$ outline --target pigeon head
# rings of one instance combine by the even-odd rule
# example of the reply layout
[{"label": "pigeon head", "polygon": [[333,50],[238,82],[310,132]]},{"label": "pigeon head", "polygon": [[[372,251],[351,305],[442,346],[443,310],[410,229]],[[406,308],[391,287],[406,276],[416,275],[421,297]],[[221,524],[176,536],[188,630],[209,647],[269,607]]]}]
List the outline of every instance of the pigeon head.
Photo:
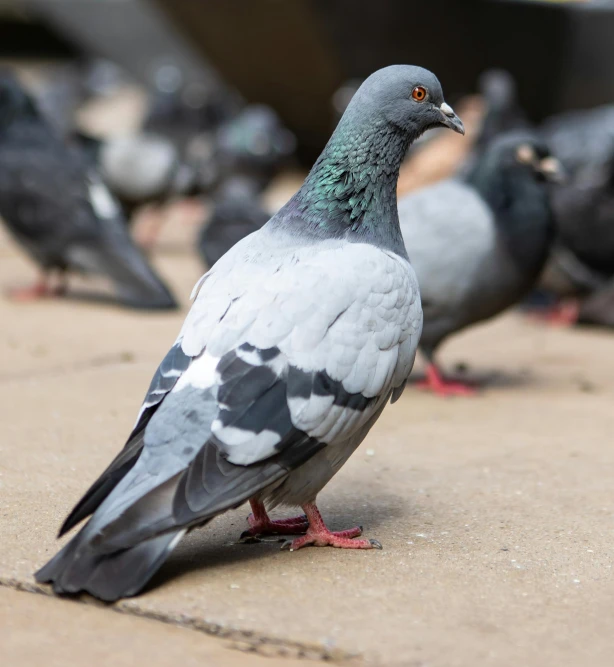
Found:
[{"label": "pigeon head", "polygon": [[31,118],[38,117],[38,113],[32,100],[18,81],[12,74],[6,71],[0,71],[0,128],[4,128],[14,120],[27,117]]},{"label": "pigeon head", "polygon": [[532,180],[539,183],[548,182],[558,183],[564,181],[565,173],[560,161],[552,155],[547,145],[540,139],[531,133],[523,132],[509,132],[493,140],[487,149],[480,163],[476,168],[476,175],[486,179],[488,172],[495,174],[506,175],[517,180]]},{"label": "pigeon head", "polygon": [[449,128],[464,135],[464,128],[461,121],[444,99],[442,88],[436,76],[431,72],[421,67],[404,65],[394,65],[377,71],[365,80],[348,105],[345,116],[351,117],[355,122],[357,118],[368,118],[372,122],[387,123],[402,131],[407,132],[412,141],[429,129],[441,126]]},{"label": "pigeon head", "polygon": [[473,187],[490,208],[497,226],[504,234],[508,249],[520,266],[540,266],[554,234],[554,222],[551,209],[548,182],[559,180],[563,172],[560,163],[550,153],[546,145],[531,133],[513,131],[503,134],[490,142],[467,178],[467,183]]},{"label": "pigeon head", "polygon": [[397,65],[379,70],[365,80],[352,98],[328,143],[299,191],[271,221],[272,225],[292,226],[295,230],[310,236],[351,238],[406,254],[399,226],[396,193],[399,169],[410,144],[428,129],[443,126],[464,134],[463,125],[450,106],[445,103],[440,83],[435,75],[420,67]]}]

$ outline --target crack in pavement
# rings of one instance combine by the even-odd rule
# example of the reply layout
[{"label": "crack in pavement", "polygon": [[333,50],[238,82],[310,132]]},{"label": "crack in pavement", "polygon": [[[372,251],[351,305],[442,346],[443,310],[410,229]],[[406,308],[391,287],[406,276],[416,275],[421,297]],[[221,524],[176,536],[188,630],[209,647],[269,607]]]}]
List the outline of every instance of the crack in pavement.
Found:
[{"label": "crack in pavement", "polygon": [[[363,663],[359,655],[336,648],[329,648],[319,645],[260,634],[254,631],[228,627],[189,615],[181,615],[145,610],[128,601],[111,604],[103,603],[88,595],[82,595],[78,597],[64,598],[79,604],[87,604],[115,612],[159,622],[195,631],[227,641],[229,648],[240,651],[254,653],[263,657],[299,659],[332,663],[346,667],[357,667]],[[0,586],[25,593],[44,595],[52,598],[56,597],[49,587],[0,576]]]}]

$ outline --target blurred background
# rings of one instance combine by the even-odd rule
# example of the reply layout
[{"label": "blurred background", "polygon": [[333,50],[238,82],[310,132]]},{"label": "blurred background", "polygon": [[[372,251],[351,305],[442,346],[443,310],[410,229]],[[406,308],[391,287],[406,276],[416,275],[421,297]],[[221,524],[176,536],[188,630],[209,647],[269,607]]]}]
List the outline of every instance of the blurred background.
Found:
[{"label": "blurred background", "polygon": [[[562,139],[555,151],[573,177],[599,162],[601,191],[614,183],[614,113],[595,118],[566,116],[571,110],[589,110],[614,103],[614,77],[610,64],[614,55],[614,2],[607,0],[553,2],[509,0],[435,0],[431,2],[348,0],[202,0],[0,0],[0,56],[5,66],[15,71],[51,125],[65,140],[76,141],[93,160],[131,225],[131,234],[148,254],[160,239],[183,239],[208,267],[237,240],[259,227],[289,198],[324,145],[357,86],[370,72],[392,63],[416,63],[434,71],[467,127],[467,139],[430,133],[412,152],[401,174],[398,191],[403,194],[461,171],[471,153],[504,130],[530,127]],[[546,282],[530,302],[535,306],[590,293],[608,283],[614,268],[609,258],[596,264],[567,242],[564,257],[550,264]],[[567,137],[573,124],[591,133],[600,153],[579,161]],[[497,69],[506,82],[493,84],[486,73]],[[610,221],[598,232],[613,246]],[[596,323],[611,325],[614,320],[609,313]],[[565,122],[557,136],[558,118]]]},{"label": "blurred background", "polygon": [[157,97],[159,106],[174,100],[192,110],[199,109],[200,124],[220,122],[242,103],[270,104],[297,139],[297,153],[306,166],[318,154],[334,125],[338,89],[391,63],[417,63],[437,73],[450,100],[475,91],[479,74],[488,68],[502,67],[517,79],[519,102],[534,122],[566,109],[585,108],[612,101],[614,93],[610,64],[613,53],[614,3],[604,0],[580,2],[556,2],[488,0],[413,2],[394,0],[378,3],[367,0],[236,0],[230,3],[223,0],[23,0],[0,1],[1,56],[9,62],[32,66],[58,86],[64,82],[63,101],[68,115],[92,97],[108,97],[121,89],[138,99],[117,131],[141,122],[145,106]]},{"label": "blurred background", "polygon": [[[240,644],[261,650],[260,637],[303,637],[328,649],[372,650],[377,664],[457,664],[473,649],[463,664],[534,665],[611,665],[612,479],[612,329],[614,319],[614,0],[0,0],[0,66],[16,77],[44,117],[45,127],[6,128],[28,121],[28,104],[11,113],[18,96],[0,73],[0,259],[0,470],[2,494],[0,579],[32,591],[32,574],[55,550],[54,535],[65,514],[124,442],[152,373],[178,334],[195,281],[235,242],[262,226],[297,190],[361,81],[379,67],[403,62],[427,67],[440,78],[446,99],[465,123],[466,136],[433,129],[412,147],[399,175],[399,204],[446,178],[464,180],[504,132],[527,129],[545,142],[566,171],[565,183],[538,183],[548,197],[557,233],[547,239],[545,270],[512,304],[521,310],[458,336],[438,359],[459,378],[488,386],[477,400],[438,402],[410,388],[392,410],[386,410],[373,436],[331,487],[326,509],[340,526],[359,517],[387,545],[382,566],[333,555],[328,579],[324,554],[282,561],[244,555],[234,543],[247,513],[241,508],[204,534],[195,531],[173,567],[187,577],[158,598],[147,596],[143,616],[196,619],[192,627],[245,629]],[[142,644],[112,642],[111,631],[76,608],[73,626],[54,608],[40,617],[23,615],[24,633],[7,632],[37,659],[7,664],[49,664],[52,647],[71,651],[64,665],[78,664],[99,643],[101,660],[125,654],[175,656],[155,625]],[[80,241],[81,225],[90,227],[93,271],[70,271],[68,287],[59,262],[59,283],[21,287],[50,271],[39,258],[58,240]],[[493,263],[492,279],[477,285],[473,323],[479,320],[483,285],[514,282]],[[20,228],[30,225],[37,243],[20,242]],[[193,645],[180,651],[182,660],[201,660]],[[5,627],[20,621],[9,601]],[[289,589],[275,588],[288,571]],[[465,265],[474,269],[470,244]],[[511,303],[503,293],[499,313]],[[513,193],[500,204],[506,214]]]}]

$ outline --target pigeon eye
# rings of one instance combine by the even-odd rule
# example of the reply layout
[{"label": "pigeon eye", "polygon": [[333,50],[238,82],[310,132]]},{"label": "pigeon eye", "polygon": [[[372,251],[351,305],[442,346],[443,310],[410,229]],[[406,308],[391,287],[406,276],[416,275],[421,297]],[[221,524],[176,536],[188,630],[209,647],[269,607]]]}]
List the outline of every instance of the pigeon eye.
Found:
[{"label": "pigeon eye", "polygon": [[421,86],[418,86],[413,89],[411,94],[413,99],[418,102],[421,102],[425,100],[427,96],[427,92],[425,88]]}]

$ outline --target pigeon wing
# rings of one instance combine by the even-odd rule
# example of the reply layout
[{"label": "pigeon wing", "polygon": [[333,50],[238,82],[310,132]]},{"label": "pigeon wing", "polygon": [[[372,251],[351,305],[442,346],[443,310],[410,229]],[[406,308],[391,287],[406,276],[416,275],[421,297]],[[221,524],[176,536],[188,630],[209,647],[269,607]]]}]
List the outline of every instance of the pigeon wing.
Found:
[{"label": "pigeon wing", "polygon": [[[146,399],[133,436],[144,440],[139,459],[105,500],[91,522],[91,529],[103,532],[105,549],[125,549],[161,533],[204,522],[218,513],[237,505],[299,466],[324,447],[333,447],[362,429],[396,389],[401,389],[411,369],[421,326],[420,300],[408,261],[392,254],[359,244],[273,255],[268,262],[251,262],[245,258],[246,242],[242,242],[207,275],[179,338],[180,351],[188,360],[171,366],[173,379],[167,381],[161,367]],[[263,248],[253,243],[255,235],[245,240],[254,247],[251,256],[258,256]],[[163,390],[163,381],[174,386]]]}]

